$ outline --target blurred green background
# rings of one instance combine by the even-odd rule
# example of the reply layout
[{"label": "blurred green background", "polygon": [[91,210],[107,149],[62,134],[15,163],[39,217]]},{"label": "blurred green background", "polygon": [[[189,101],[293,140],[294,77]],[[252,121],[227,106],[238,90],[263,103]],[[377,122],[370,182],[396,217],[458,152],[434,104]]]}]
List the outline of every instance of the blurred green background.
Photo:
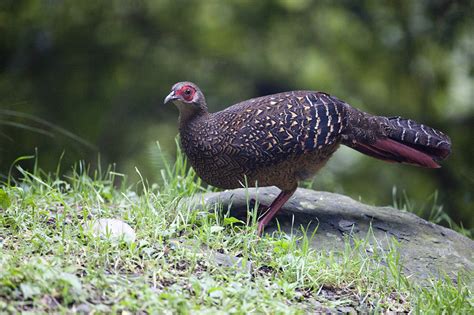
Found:
[{"label": "blurred green background", "polygon": [[[0,6],[0,174],[5,177],[12,162],[18,157],[39,151],[39,166],[46,170],[55,170],[63,150],[62,168],[67,169],[80,159],[95,164],[99,151],[103,164],[117,162],[117,170],[136,177],[135,166],[151,181],[159,180],[156,140],[171,157],[176,150],[174,140],[177,133],[177,109],[161,103],[173,83],[185,80],[195,81],[206,95],[211,111],[216,111],[236,102],[253,97],[293,89],[321,90],[334,95],[365,111],[382,115],[399,115],[415,119],[448,133],[453,141],[453,153],[440,170],[429,170],[377,161],[346,148],[340,150],[315,180],[314,188],[342,193],[363,201],[380,205],[393,204],[392,188],[397,187],[398,195],[405,191],[410,201],[421,207],[435,191],[439,192],[438,201],[455,221],[467,227],[474,227],[474,144],[472,140],[474,121],[474,6],[472,1],[423,0],[417,1],[312,1],[307,0],[173,1],[88,1],[46,0],[42,1],[2,0]],[[94,146],[82,144],[40,119],[70,131]],[[31,168],[33,161],[23,161],[22,167]]]}]

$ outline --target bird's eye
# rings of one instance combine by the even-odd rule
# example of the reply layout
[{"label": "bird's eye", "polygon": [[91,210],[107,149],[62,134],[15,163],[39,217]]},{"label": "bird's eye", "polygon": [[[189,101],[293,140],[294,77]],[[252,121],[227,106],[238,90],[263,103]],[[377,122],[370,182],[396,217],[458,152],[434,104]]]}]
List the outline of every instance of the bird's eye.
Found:
[{"label": "bird's eye", "polygon": [[192,101],[195,91],[192,87],[186,86],[181,89],[179,94],[181,94],[184,100],[188,102]]}]

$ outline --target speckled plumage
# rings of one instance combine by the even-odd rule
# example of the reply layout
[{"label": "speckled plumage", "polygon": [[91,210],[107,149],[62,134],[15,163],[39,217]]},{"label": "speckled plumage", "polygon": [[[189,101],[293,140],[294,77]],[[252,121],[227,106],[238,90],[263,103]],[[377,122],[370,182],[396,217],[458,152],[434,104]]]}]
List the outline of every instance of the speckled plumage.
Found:
[{"label": "speckled plumage", "polygon": [[[172,100],[180,109],[180,134],[182,147],[198,176],[211,185],[221,188],[237,188],[245,184],[263,186],[276,186],[284,192],[283,200],[279,196],[274,203],[284,203],[295,190],[299,181],[312,176],[319,170],[337,149],[340,144],[344,144],[366,154],[385,160],[412,164],[428,167],[437,167],[435,160],[443,159],[450,153],[450,139],[440,132],[411,120],[395,117],[374,116],[360,111],[326,93],[310,91],[294,91],[255,98],[241,102],[217,113],[209,113],[204,96],[197,86],[189,82],[175,84],[165,102]],[[268,217],[263,224],[269,221]]]},{"label": "speckled plumage", "polygon": [[214,186],[222,188],[234,188],[241,187],[247,177],[248,184],[253,185],[257,182],[259,186],[274,185],[282,189],[295,187],[297,181],[311,176],[330,156],[337,148],[341,138],[341,132],[345,124],[344,116],[345,108],[325,94],[298,91],[257,98],[236,104],[220,112],[202,115],[180,125],[180,134],[183,148],[197,174],[205,181]]}]

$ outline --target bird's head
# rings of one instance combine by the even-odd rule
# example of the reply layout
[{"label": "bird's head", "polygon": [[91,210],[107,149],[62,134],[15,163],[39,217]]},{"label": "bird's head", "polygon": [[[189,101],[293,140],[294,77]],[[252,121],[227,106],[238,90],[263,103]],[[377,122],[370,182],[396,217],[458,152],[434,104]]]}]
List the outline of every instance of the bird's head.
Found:
[{"label": "bird's head", "polygon": [[201,113],[207,112],[207,106],[205,98],[203,94],[197,85],[191,82],[179,82],[172,86],[171,91],[165,99],[163,103],[173,102],[177,106],[180,111],[181,115],[187,115],[203,112]]}]

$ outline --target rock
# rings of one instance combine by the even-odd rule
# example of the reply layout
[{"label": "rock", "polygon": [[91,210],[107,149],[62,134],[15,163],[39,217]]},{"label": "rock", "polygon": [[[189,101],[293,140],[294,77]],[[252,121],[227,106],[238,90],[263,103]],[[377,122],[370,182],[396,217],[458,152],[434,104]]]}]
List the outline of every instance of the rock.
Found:
[{"label": "rock", "polygon": [[136,235],[134,230],[126,223],[120,220],[116,219],[100,219],[92,223],[91,228],[92,232],[95,236],[102,237],[117,241],[122,239],[128,243],[134,242],[136,239]]},{"label": "rock", "polygon": [[243,258],[240,258],[216,252],[210,252],[209,256],[208,256],[212,261],[213,259],[214,263],[220,266],[229,267],[233,267],[242,272],[249,273],[252,271],[252,266],[251,262],[248,262],[244,263],[242,259]]},{"label": "rock", "polygon": [[77,306],[74,306],[72,310],[73,310],[74,313],[83,314],[90,314],[92,311],[91,307],[87,304],[86,303],[82,303]]},{"label": "rock", "polygon": [[[426,279],[434,276],[438,278],[445,273],[454,278],[458,272],[463,270],[470,272],[474,272],[474,241],[452,230],[424,220],[413,214],[390,207],[376,207],[363,204],[348,197],[332,193],[315,191],[306,189],[298,189],[294,195],[286,204],[277,217],[283,232],[290,233],[301,231],[300,226],[308,227],[308,233],[312,233],[317,226],[317,233],[311,241],[312,247],[318,250],[343,250],[347,235],[351,241],[353,237],[365,239],[371,226],[373,235],[377,242],[374,246],[381,246],[387,250],[392,237],[398,240],[400,244],[399,250],[404,269],[404,273],[418,279]],[[269,205],[278,194],[279,190],[273,187],[258,188],[258,197],[255,188],[241,189],[198,195],[187,201],[195,207],[206,203],[210,209],[231,209],[231,215],[241,219],[247,215],[247,200],[255,199],[262,204]],[[276,220],[272,221],[266,228],[265,233],[272,233],[277,229]]]}]

